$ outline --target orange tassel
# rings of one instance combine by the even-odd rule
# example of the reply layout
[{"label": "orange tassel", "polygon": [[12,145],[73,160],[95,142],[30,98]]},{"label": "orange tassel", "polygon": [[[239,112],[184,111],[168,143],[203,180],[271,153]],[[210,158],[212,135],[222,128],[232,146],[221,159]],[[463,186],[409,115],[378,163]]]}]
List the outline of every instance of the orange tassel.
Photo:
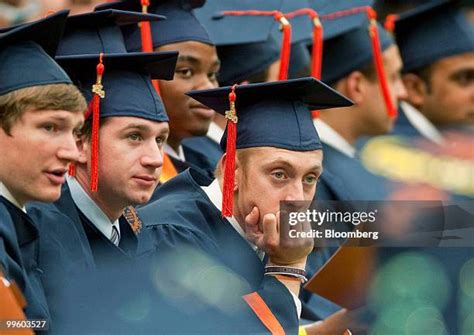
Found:
[{"label": "orange tassel", "polygon": [[238,120],[237,113],[235,106],[236,97],[235,90],[238,85],[233,85],[229,94],[230,111],[226,111],[225,116],[227,120],[227,132],[226,155],[226,161],[224,174],[223,189],[222,212],[222,217],[231,217],[233,214],[233,198],[234,190],[235,170],[236,150],[237,124]]},{"label": "orange tassel", "polygon": [[387,110],[388,115],[392,118],[395,118],[397,115],[397,110],[394,105],[389,93],[389,89],[386,78],[383,64],[381,47],[380,42],[376,20],[376,12],[372,8],[368,8],[368,11],[367,11],[370,22],[369,30],[373,52],[374,58],[374,62],[380,85],[381,90]]},{"label": "orange tassel", "polygon": [[99,130],[100,108],[100,99],[105,97],[105,93],[103,89],[102,78],[105,68],[103,64],[103,54],[101,53],[99,57],[99,63],[96,68],[96,72],[97,76],[96,83],[92,87],[92,91],[94,94],[90,104],[89,115],[92,113],[92,124],[91,147],[91,191],[95,193],[98,189],[98,175],[99,153]]}]

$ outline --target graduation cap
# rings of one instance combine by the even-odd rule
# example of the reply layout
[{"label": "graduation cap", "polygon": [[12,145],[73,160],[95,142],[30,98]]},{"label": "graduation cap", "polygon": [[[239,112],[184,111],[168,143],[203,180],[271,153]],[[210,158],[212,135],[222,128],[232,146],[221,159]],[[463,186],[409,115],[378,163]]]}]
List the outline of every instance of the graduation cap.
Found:
[{"label": "graduation cap", "polygon": [[[173,74],[177,58],[177,52],[152,53],[146,56],[125,54],[76,55],[57,57],[58,63],[66,69],[75,83],[81,90],[89,104],[88,111],[85,116],[86,120],[90,117],[92,118],[91,155],[91,191],[95,192],[98,188],[98,167],[99,119],[109,117],[136,117],[158,122],[167,122],[168,118],[163,104],[151,81],[151,78],[162,79],[165,75],[165,79],[171,79]],[[70,174],[74,176],[74,171],[70,169]]]},{"label": "graduation cap", "polygon": [[[280,56],[281,63],[280,68],[279,79],[283,80],[287,78],[290,55],[291,43],[291,25],[280,10],[284,0],[268,0],[264,1],[242,0],[208,0],[203,8],[196,11],[196,16],[201,20],[208,30],[213,41],[219,46],[225,46],[229,45],[240,46],[245,45],[249,53],[253,52],[252,47],[259,48],[260,52],[264,51],[261,45],[250,45],[254,43],[274,43],[270,38],[271,32],[275,30],[278,32],[275,39],[279,41],[281,35],[282,37]],[[270,61],[272,52],[265,55],[249,54],[245,55],[233,56],[239,64],[250,63],[244,66],[250,68],[256,64],[267,64],[256,68],[262,69],[271,64],[274,60]],[[243,73],[249,73],[249,69],[244,69]],[[267,62],[261,62],[264,57]]]},{"label": "graduation cap", "polygon": [[[150,23],[151,29],[151,42],[153,49],[163,45],[187,41],[196,41],[211,45],[213,45],[212,41],[209,37],[208,33],[193,13],[193,9],[200,7],[204,4],[205,0],[155,0],[147,1],[128,0],[103,4],[96,7],[96,10],[101,10],[113,8],[123,10],[148,12],[158,14],[165,15],[168,20]],[[140,30],[135,27],[129,26],[123,28],[126,43],[128,51],[134,51],[143,50],[141,34]]]},{"label": "graduation cap", "polygon": [[280,43],[272,37],[271,31],[278,24],[272,16],[263,17],[246,15],[225,17],[220,14],[226,10],[252,9],[261,11],[273,9],[272,4],[280,5],[281,0],[264,3],[260,2],[254,3],[239,1],[208,0],[204,6],[195,11],[196,16],[208,31],[211,38],[217,47],[217,51],[221,64],[218,81],[222,85],[230,85],[241,82],[252,76],[265,70],[273,63],[279,59],[280,53]]},{"label": "graduation cap", "polygon": [[474,51],[474,25],[468,20],[458,2],[454,1],[436,1],[424,5],[403,14],[395,22],[395,34],[396,38],[404,64],[404,72],[415,70],[435,62],[440,59],[451,56]]},{"label": "graduation cap", "polygon": [[329,83],[334,83],[355,70],[359,70],[371,62],[374,62],[376,71],[387,110],[388,115],[395,118],[397,111],[390,97],[389,90],[383,67],[382,51],[394,44],[392,37],[376,20],[376,13],[372,8],[373,0],[355,0],[351,1],[339,0],[327,1],[320,11],[321,20],[324,30],[324,48],[322,72],[322,80]]},{"label": "graduation cap", "polygon": [[15,90],[33,86],[64,83],[71,84],[71,81],[67,75],[55,62],[52,58],[54,55],[66,21],[68,11],[60,11],[57,13],[37,21],[13,27],[6,29],[0,30],[0,96]]},{"label": "graduation cap", "polygon": [[227,120],[227,127],[221,142],[221,147],[227,154],[224,178],[223,216],[232,216],[235,157],[235,150],[254,147],[273,147],[296,151],[307,151],[318,150],[322,148],[320,140],[312,121],[310,109],[319,109],[348,106],[352,105],[351,101],[346,98],[336,91],[323,83],[313,78],[301,78],[292,80],[253,84],[187,92],[187,95],[225,116]]},{"label": "graduation cap", "polygon": [[58,49],[58,54],[63,55],[82,54],[86,53],[90,54],[109,53],[127,53],[121,30],[118,26],[135,25],[143,21],[154,21],[163,20],[166,18],[160,15],[146,14],[128,11],[111,9],[102,11],[70,16],[67,21],[65,31]]},{"label": "graduation cap", "polygon": [[61,55],[56,57],[57,62],[67,71],[73,80],[79,87],[89,103],[89,108],[85,119],[92,117],[92,134],[91,143],[92,147],[91,168],[91,191],[97,191],[98,185],[98,167],[99,119],[104,117],[121,116],[128,116],[137,117],[159,122],[164,122],[168,121],[164,107],[151,82],[151,78],[169,80],[173,78],[174,70],[178,52],[147,53],[127,53],[124,42],[117,23],[135,23],[147,18],[158,19],[147,15],[111,10],[100,12],[89,13],[72,17],[68,20],[65,38],[60,47]]}]

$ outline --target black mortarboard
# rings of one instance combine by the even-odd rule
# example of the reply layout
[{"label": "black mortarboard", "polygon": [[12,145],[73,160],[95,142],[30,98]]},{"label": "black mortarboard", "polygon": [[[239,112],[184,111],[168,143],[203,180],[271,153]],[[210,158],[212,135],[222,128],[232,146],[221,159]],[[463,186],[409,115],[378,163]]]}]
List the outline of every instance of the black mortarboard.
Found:
[{"label": "black mortarboard", "polygon": [[399,19],[395,21],[395,34],[396,38],[404,64],[404,71],[411,71],[430,64],[442,58],[474,51],[474,25],[468,20],[463,11],[455,1],[437,1],[428,3],[413,10],[400,15]]},{"label": "black mortarboard", "polygon": [[[214,45],[206,30],[195,16],[193,12],[194,8],[200,7],[204,4],[205,0],[151,0],[148,12],[156,14],[164,15],[167,19],[163,21],[151,23],[151,31],[153,44],[153,48],[168,44],[189,41],[196,41],[212,45]],[[137,27],[130,26],[122,28],[125,38],[128,51],[138,51],[142,49],[142,45],[140,31]],[[126,0],[126,1],[115,2],[101,5],[95,8],[101,10],[112,8],[140,12],[142,11],[142,7],[139,1]]]},{"label": "black mortarboard", "polygon": [[64,83],[71,84],[71,81],[67,75],[55,62],[51,57],[54,57],[59,40],[63,32],[68,12],[69,11],[61,11],[44,19],[1,30],[0,31],[0,95],[16,90],[28,87],[42,85]]}]

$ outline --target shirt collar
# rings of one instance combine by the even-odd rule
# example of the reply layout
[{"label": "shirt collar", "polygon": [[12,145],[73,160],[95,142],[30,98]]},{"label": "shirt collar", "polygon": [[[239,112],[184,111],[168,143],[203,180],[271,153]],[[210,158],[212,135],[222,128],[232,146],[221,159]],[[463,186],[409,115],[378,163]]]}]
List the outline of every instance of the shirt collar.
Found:
[{"label": "shirt collar", "polygon": [[[206,194],[209,199],[216,208],[221,212],[222,210],[222,193],[217,179],[214,179],[209,186],[200,186]],[[232,217],[226,218],[241,237],[245,239],[252,249],[259,255],[258,247],[249,241],[247,239],[244,231],[233,215]]]},{"label": "shirt collar", "polygon": [[170,156],[183,162],[185,162],[185,157],[182,145],[179,146],[178,152],[177,152],[170,146],[166,143],[165,142],[164,148],[164,152]]},{"label": "shirt collar", "polygon": [[338,133],[325,122],[318,118],[313,121],[315,128],[316,128],[322,142],[330,146],[344,154],[349,157],[355,158],[356,154],[356,149],[350,144]]},{"label": "shirt collar", "polygon": [[0,183],[0,196],[2,196],[14,205],[26,213],[26,208],[25,206],[21,206],[11,193],[6,187],[3,183]]},{"label": "shirt collar", "polygon": [[409,103],[403,101],[400,103],[402,111],[405,115],[409,121],[411,125],[415,128],[426,138],[438,144],[443,144],[443,137],[439,131],[436,128],[422,113]]},{"label": "shirt collar", "polygon": [[110,239],[112,232],[112,224],[116,227],[120,234],[120,228],[118,219],[111,223],[109,218],[105,214],[90,197],[78,182],[75,178],[67,176],[67,183],[69,187],[72,198],[74,202],[79,209],[96,228],[106,237]]},{"label": "shirt collar", "polygon": [[224,130],[214,122],[211,122],[207,133],[207,137],[219,144],[224,133]]}]

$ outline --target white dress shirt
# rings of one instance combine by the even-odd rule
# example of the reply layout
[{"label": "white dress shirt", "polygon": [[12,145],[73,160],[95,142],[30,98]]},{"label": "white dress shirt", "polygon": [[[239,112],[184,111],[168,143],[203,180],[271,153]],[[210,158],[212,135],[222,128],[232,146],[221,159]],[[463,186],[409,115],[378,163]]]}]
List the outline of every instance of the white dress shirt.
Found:
[{"label": "white dress shirt", "polygon": [[120,236],[120,228],[118,219],[113,222],[106,215],[97,205],[90,197],[78,182],[75,178],[67,176],[67,181],[71,194],[73,200],[76,205],[79,209],[96,228],[106,237],[110,240],[113,230],[112,226],[116,227]]},{"label": "white dress shirt", "polygon": [[178,152],[177,152],[170,146],[166,143],[164,145],[164,152],[170,156],[174,158],[183,162],[185,162],[185,157],[182,145],[179,146]]},{"label": "white dress shirt", "polygon": [[[222,204],[222,193],[217,179],[214,179],[212,183],[208,187],[202,186],[201,187],[206,194],[209,199],[216,208],[221,212]],[[232,226],[239,234],[250,246],[257,254],[262,261],[265,254],[260,251],[256,245],[247,240],[244,230],[242,228],[235,218],[233,216],[226,219],[230,222]],[[293,292],[289,290],[293,298],[297,311],[298,318],[299,316],[300,318],[302,309],[301,302],[297,296]]]},{"label": "white dress shirt", "polygon": [[26,210],[25,206],[21,206],[19,203],[10,192],[3,183],[0,182],[0,196],[2,196],[14,205],[26,213]]},{"label": "white dress shirt", "polygon": [[208,137],[215,142],[219,144],[222,137],[224,133],[224,130],[214,122],[211,122],[206,136]]},{"label": "white dress shirt", "polygon": [[410,122],[412,126],[418,130],[423,136],[433,142],[439,144],[443,144],[443,137],[437,129],[422,113],[413,106],[406,102],[403,101],[400,103],[402,111]]},{"label": "white dress shirt", "polygon": [[356,157],[356,149],[350,144],[338,133],[326,123],[318,118],[313,120],[313,123],[319,135],[321,141],[326,144],[330,146],[336,150],[339,151],[349,157],[354,158]]}]

